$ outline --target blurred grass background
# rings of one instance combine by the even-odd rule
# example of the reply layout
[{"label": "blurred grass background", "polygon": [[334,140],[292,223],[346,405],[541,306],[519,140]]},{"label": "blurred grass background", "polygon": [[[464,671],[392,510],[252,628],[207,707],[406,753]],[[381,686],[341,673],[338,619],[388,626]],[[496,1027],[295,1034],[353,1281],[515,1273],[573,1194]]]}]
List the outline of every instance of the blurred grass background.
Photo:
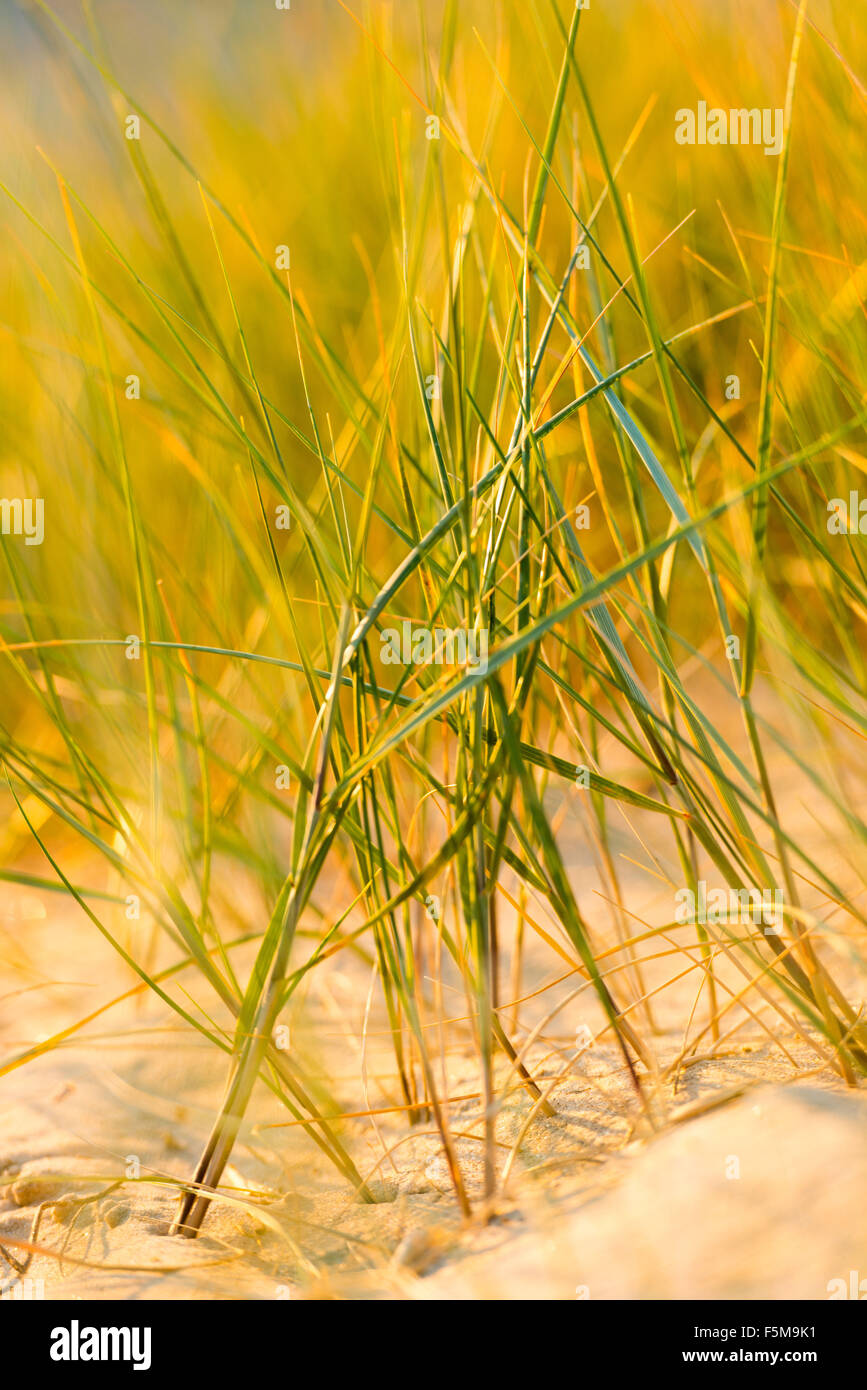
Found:
[{"label": "blurred grass background", "polygon": [[[123,4],[93,7],[94,24],[116,72],[250,232],[269,261],[277,244],[291,246],[295,282],[323,344],[349,362],[362,385],[376,367],[377,331],[361,244],[373,270],[383,323],[393,325],[403,299],[395,262],[400,236],[394,141],[397,132],[410,207],[432,149],[424,139],[424,113],[338,5],[297,3],[290,13],[220,4],[134,10]],[[711,105],[781,106],[793,12],[790,5],[607,4],[588,10],[581,42],[587,82],[611,151],[618,153],[652,102],[622,177],[622,192],[633,200],[638,243],[647,252],[691,212],[690,220],[647,269],[662,332],[668,337],[763,290],[776,167],[758,148],[678,147],[673,142],[674,110],[703,98]],[[100,534],[124,528],[95,497],[92,452],[67,419],[97,443],[104,423],[86,306],[78,276],[9,205],[2,254],[4,486],[7,495],[28,495],[23,479],[39,480],[51,520],[53,543],[27,561],[40,569],[40,594],[74,624],[85,614],[125,625],[117,607],[130,597],[100,566]],[[866,95],[857,77],[866,38],[851,7],[815,4],[809,16],[827,38],[808,41],[799,82],[787,207],[786,304],[781,353],[795,370],[789,404],[796,429],[815,434],[846,404],[809,366],[810,354],[829,352],[849,382],[863,375],[864,214],[859,164]],[[35,6],[4,6],[3,181],[69,252],[55,178],[35,150],[40,147],[89,206],[145,282],[199,327],[200,312],[137,179],[120,121],[136,105],[116,96]],[[147,490],[148,517],[170,551],[183,542],[189,572],[206,571],[216,607],[233,624],[249,618],[246,587],[237,583],[231,542],[197,501],[200,491],[162,431],[175,431],[206,473],[231,490],[232,441],[182,397],[158,357],[115,322],[110,327],[113,370],[141,374],[143,401],[127,443],[132,469]],[[498,121],[486,157],[506,204],[519,209],[530,147],[513,104],[540,141],[559,60],[547,5],[467,5],[451,21],[455,50],[451,80],[471,146],[478,149],[493,107]],[[263,390],[296,422],[306,416],[291,325],[246,249],[230,234],[222,246]],[[144,157],[224,342],[233,336],[232,316],[195,183],[145,126]],[[761,372],[759,316],[741,313],[684,344],[684,360],[719,408],[729,370],[741,378],[742,405],[730,411],[732,428],[750,447]],[[371,29],[418,92],[425,84],[416,5],[373,7]],[[171,345],[152,314],[139,318],[129,278],[86,223],[79,230],[93,277],[164,348]],[[417,252],[434,301],[444,282],[441,231],[433,218]],[[645,348],[642,322],[620,302],[610,311],[624,362]],[[568,209],[550,197],[541,250],[555,263],[570,234]],[[467,168],[455,154],[443,153],[443,176],[455,220]],[[637,395],[651,431],[663,427],[645,375],[625,387]],[[598,191],[602,169],[587,142],[580,153],[587,186]],[[56,10],[86,44],[90,37],[77,2]],[[297,486],[307,496],[319,488],[318,472],[298,457]],[[442,6],[423,5],[425,32],[440,46]],[[702,494],[713,497],[725,459],[703,469]],[[616,235],[610,205],[599,214],[598,235],[603,247]],[[570,454],[580,437],[577,423],[565,425],[555,447]],[[338,400],[322,380],[317,408],[338,411]],[[586,538],[606,559],[604,527]],[[356,451],[345,462],[356,479],[364,473]],[[810,344],[799,340],[797,323],[810,324]],[[556,168],[567,178],[565,141]],[[693,431],[705,423],[693,404]],[[573,90],[568,117],[579,122]],[[502,95],[493,62],[512,98]]]}]

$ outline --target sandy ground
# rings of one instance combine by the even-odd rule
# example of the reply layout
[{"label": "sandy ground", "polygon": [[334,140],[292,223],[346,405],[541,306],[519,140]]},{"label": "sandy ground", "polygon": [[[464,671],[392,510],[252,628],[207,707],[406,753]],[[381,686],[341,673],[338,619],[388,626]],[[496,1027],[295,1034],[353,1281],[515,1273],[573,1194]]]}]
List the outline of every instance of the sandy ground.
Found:
[{"label": "sandy ground", "polygon": [[[599,1042],[551,1092],[556,1116],[538,1119],[523,1133],[530,1106],[525,1091],[513,1087],[498,1119],[499,1154],[512,1168],[491,1222],[461,1223],[433,1126],[388,1115],[344,1124],[343,1137],[381,1201],[363,1205],[264,1089],[258,1096],[226,1176],[226,1199],[213,1205],[201,1237],[193,1243],[166,1235],[177,1196],[171,1180],[189,1176],[220,1097],[225,1065],[206,1044],[168,1033],[166,1018],[143,1011],[121,1023],[124,1036],[92,1038],[40,1057],[0,1081],[0,1245],[12,1260],[23,1261],[31,1241],[38,1248],[21,1276],[6,1261],[4,1298],[31,1291],[46,1298],[681,1298],[827,1298],[829,1282],[867,1268],[867,1099],[817,1067],[811,1046],[789,1038],[786,1057],[775,1045],[741,1036],[718,1057],[690,1065],[678,1080],[647,1084],[650,1117],[638,1106],[615,1048]],[[478,1205],[482,1189],[477,1098],[452,1104],[451,1121],[471,1200]],[[464,1068],[453,1062],[450,1094],[475,1097],[476,1074],[468,1051]],[[660,1058],[680,1040],[674,1032],[657,1037]]]},{"label": "sandy ground", "polygon": [[[50,1299],[519,1298],[825,1298],[867,1283],[867,1096],[848,1087],[828,1065],[821,1042],[787,1024],[755,992],[727,1011],[718,1042],[705,1030],[706,1001],[693,938],[690,958],[676,952],[644,963],[644,988],[652,992],[653,1023],[634,1011],[652,1053],[642,1108],[586,986],[550,948],[528,947],[517,1024],[509,1010],[510,1029],[536,1076],[545,1079],[556,1114],[530,1123],[528,1093],[499,1069],[498,1156],[509,1175],[490,1220],[462,1223],[431,1121],[410,1127],[402,1113],[384,1017],[375,1001],[364,1027],[371,969],[345,952],[312,973],[291,1025],[292,1046],[314,1088],[327,1080],[343,1121],[340,1136],[381,1200],[363,1205],[266,1088],[260,1086],[225,1177],[225,1190],[195,1242],[167,1236],[180,1180],[190,1176],[221,1099],[227,1059],[143,993],[116,1005],[47,1053],[0,1075],[0,1278],[5,1299],[30,1293]],[[59,896],[9,888],[0,929],[0,1059],[6,1060],[129,990],[136,980],[84,917]],[[459,979],[443,972],[448,1065],[440,1079],[472,1205],[479,1212],[482,1179],[478,1072]],[[581,905],[603,948],[614,939],[591,845],[577,832],[568,792],[556,814]],[[630,862],[637,841],[625,832],[619,845],[633,926],[671,921],[671,888]],[[867,995],[863,967],[838,928],[842,914],[832,908],[823,952],[857,1009]],[[822,840],[804,789],[783,784],[824,865],[856,882],[832,827]],[[628,971],[613,976],[621,1002],[635,1000],[637,982]],[[738,991],[744,978],[724,963],[719,981]],[[206,993],[188,973],[179,980],[209,1009]],[[343,888],[336,884],[331,908],[343,910]],[[691,1046],[675,1075],[669,1065]]]}]

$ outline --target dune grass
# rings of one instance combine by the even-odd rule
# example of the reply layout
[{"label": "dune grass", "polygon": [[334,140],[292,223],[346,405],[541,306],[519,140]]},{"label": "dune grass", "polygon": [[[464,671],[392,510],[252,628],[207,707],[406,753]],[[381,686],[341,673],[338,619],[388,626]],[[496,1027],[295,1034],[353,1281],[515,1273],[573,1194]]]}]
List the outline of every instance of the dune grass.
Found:
[{"label": "dune grass", "polygon": [[[602,1033],[616,1040],[640,1112],[656,1123],[658,1089],[697,1043],[714,1046],[743,1015],[772,1037],[798,1034],[851,1085],[867,1072],[867,1030],[843,967],[864,958],[861,743],[867,730],[864,655],[867,580],[859,536],[828,531],[828,499],[849,497],[865,470],[864,222],[855,187],[837,196],[851,120],[865,118],[852,34],[840,53],[802,7],[779,6],[779,33],[707,34],[701,61],[722,43],[730,84],[762,36],[774,61],[768,88],[750,70],[732,105],[785,106],[784,151],[678,149],[672,111],[694,100],[688,72],[639,73],[636,41],[624,42],[634,84],[599,78],[603,38],[639,20],[629,5],[608,17],[558,4],[420,7],[387,23],[377,7],[323,6],[319,19],[275,14],[243,36],[253,60],[283,40],[267,26],[298,23],[323,64],[343,63],[291,111],[304,164],[283,166],[263,197],[272,149],[245,149],[239,106],[221,104],[219,72],[163,118],[145,70],[123,77],[94,11],[77,30],[37,0],[39,44],[88,96],[82,121],[98,170],[40,138],[30,196],[4,171],[9,245],[20,281],[3,317],[12,365],[1,397],[9,454],[3,493],[33,477],[46,497],[46,542],[37,549],[3,535],[4,880],[67,894],[178,1021],[207,1039],[227,1080],[224,1102],[177,1211],[175,1231],[194,1236],[221,1181],[256,1085],[265,1085],[362,1200],[374,1200],[334,1101],[277,1034],[299,990],[333,957],[352,953],[374,969],[406,1118],[435,1124],[461,1212],[488,1211],[498,1192],[497,1113],[507,1088],[523,1086],[528,1120],[556,1113],[556,1089],[515,1020],[529,942],[596,995]],[[483,1191],[471,1193],[452,1131],[438,1030],[444,978],[460,980],[472,1026],[479,1078]],[[675,892],[705,879],[734,890],[782,888],[786,911],[778,934],[726,920],[675,929]],[[647,963],[657,949],[696,981],[681,1054],[661,1066]],[[383,661],[388,634],[404,625],[487,641],[485,662]],[[820,825],[838,828],[847,881],[792,824],[786,789],[795,771]],[[672,905],[663,926],[636,917],[622,865],[631,857],[660,882]],[[570,865],[568,819],[580,823],[594,848],[598,909]],[[290,100],[291,76],[269,66],[270,89],[252,108],[262,122]],[[73,1037],[84,1021],[3,1060],[0,1075]],[[163,935],[162,956],[146,949],[146,923]]]}]

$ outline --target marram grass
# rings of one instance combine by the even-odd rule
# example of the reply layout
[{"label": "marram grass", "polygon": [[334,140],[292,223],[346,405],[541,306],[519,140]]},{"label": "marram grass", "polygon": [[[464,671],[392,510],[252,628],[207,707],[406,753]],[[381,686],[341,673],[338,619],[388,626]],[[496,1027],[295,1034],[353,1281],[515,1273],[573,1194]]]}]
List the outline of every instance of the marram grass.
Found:
[{"label": "marram grass", "polygon": [[[395,1109],[436,1129],[453,1195],[464,1216],[491,1211],[512,1164],[497,1139],[503,1097],[523,1093],[522,1137],[556,1105],[588,1038],[613,1040],[643,1123],[663,1124],[665,1087],[699,1054],[712,1056],[743,1028],[809,1042],[816,1064],[857,1087],[867,1071],[867,1028],[852,983],[864,961],[865,562],[857,520],[866,462],[864,170],[846,131],[865,117],[864,34],[840,11],[836,44],[804,6],[706,7],[699,70],[628,35],[649,21],[628,4],[295,5],[289,13],[209,5],[233,30],[237,68],[221,67],[204,19],[162,14],[174,88],[136,50],[137,7],[103,29],[98,5],[71,21],[38,0],[26,25],[33,63],[61,76],[68,103],[20,114],[12,143],[27,159],[5,160],[2,586],[4,881],[67,897],[181,1027],[207,1039],[226,1092],[178,1204],[174,1231],[194,1237],[205,1219],[258,1086],[319,1147],[349,1194],[375,1201],[376,1185],[359,1164],[352,1120],[294,1044],[288,1022],[335,959],[362,963],[391,1045]],[[676,141],[675,109],[693,105],[777,110],[779,149]],[[449,1020],[459,1013],[473,1043],[481,1178],[469,1180],[451,1112]],[[554,1014],[573,1040],[551,1052],[520,1012],[543,978],[570,984]],[[670,983],[692,984],[678,1047],[664,1046],[655,1012]],[[0,1076],[74,1040],[92,1014],[4,1057]],[[841,855],[818,854],[789,793],[794,773],[817,826],[836,828]],[[37,495],[44,507],[41,544],[16,509]],[[655,890],[661,921],[645,921],[636,872]],[[662,4],[660,29],[676,29],[676,8]],[[215,67],[190,62],[201,40]]]}]

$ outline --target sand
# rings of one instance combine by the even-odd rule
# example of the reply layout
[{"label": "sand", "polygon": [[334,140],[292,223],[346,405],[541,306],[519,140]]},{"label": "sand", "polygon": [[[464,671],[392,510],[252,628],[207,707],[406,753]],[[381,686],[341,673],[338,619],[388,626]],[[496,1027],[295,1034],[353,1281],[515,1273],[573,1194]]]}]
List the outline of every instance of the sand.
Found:
[{"label": "sand", "polygon": [[[386,1143],[404,1142],[374,1174],[380,1203],[361,1204],[297,1129],[262,1129],[278,1115],[270,1096],[260,1096],[225,1180],[235,1199],[213,1204],[201,1236],[193,1242],[167,1236],[176,1196],[170,1179],[188,1176],[220,1093],[209,1048],[174,1042],[171,1049],[111,1047],[95,1056],[55,1052],[4,1079],[0,1157],[0,1246],[21,1262],[32,1236],[38,1249],[21,1275],[6,1266],[4,1297],[32,1294],[50,1299],[509,1298],[828,1298],[830,1282],[867,1268],[867,1100],[824,1075],[790,1083],[788,1063],[767,1046],[690,1068],[664,1119],[654,1132],[629,1093],[614,1051],[601,1049],[593,1064],[603,1080],[569,1080],[556,1092],[556,1116],[532,1124],[490,1221],[461,1222],[431,1125],[379,1122]],[[502,1113],[497,1135],[505,1155],[530,1107],[521,1092]],[[481,1199],[480,1145],[457,1139],[472,1202]],[[351,1146],[364,1175],[376,1169],[377,1148],[371,1136]],[[454,1130],[466,1131],[478,1114],[475,1100],[452,1108]],[[793,1045],[808,1072],[809,1048]]]},{"label": "sand", "polygon": [[[707,998],[698,969],[681,974],[697,951],[644,960],[644,986],[652,992],[652,1022],[633,1011],[651,1053],[641,1105],[589,990],[564,960],[529,935],[518,1018],[504,1014],[535,1075],[546,1080],[555,1114],[527,1123],[532,1101],[512,1077],[497,1117],[498,1162],[510,1170],[492,1212],[483,1214],[479,1078],[463,990],[453,969],[442,975],[448,1062],[437,1083],[452,1099],[448,1113],[475,1218],[462,1222],[433,1124],[406,1122],[377,990],[365,1023],[371,968],[345,951],[309,975],[290,1020],[291,1051],[327,1110],[350,1114],[340,1136],[381,1200],[364,1205],[263,1085],[257,1092],[201,1236],[193,1242],[168,1236],[179,1181],[190,1177],[222,1097],[227,1059],[143,991],[107,1010],[43,1055],[0,1075],[0,1258],[1,1295],[53,1299],[544,1298],[548,1299],[824,1298],[867,1281],[867,1100],[834,1072],[821,1039],[781,1017],[755,991],[727,1013],[717,1042],[705,1028]],[[131,989],[136,978],[64,896],[10,888],[0,941],[0,1060],[8,1059]],[[601,950],[615,938],[592,850],[565,791],[561,806],[551,805],[581,906]],[[633,928],[671,921],[671,890],[634,862],[636,836],[613,833]],[[844,932],[845,914],[832,906],[820,950],[857,1010],[867,994],[863,963]],[[781,788],[795,833],[809,834],[824,867],[857,885],[833,826],[820,838],[804,788],[792,781]],[[176,959],[144,923],[127,926],[129,949],[163,965]],[[343,911],[350,889],[338,880],[319,898],[326,915]],[[177,980],[227,1028],[190,971]],[[621,1001],[635,997],[629,972],[614,976]],[[719,980],[739,990],[744,978],[724,963]],[[428,983],[427,1023],[437,1018],[440,1004]],[[240,902],[240,913],[259,921],[262,908]],[[500,925],[507,944],[511,925],[504,905]],[[690,1047],[684,1067],[670,1065]]]}]

